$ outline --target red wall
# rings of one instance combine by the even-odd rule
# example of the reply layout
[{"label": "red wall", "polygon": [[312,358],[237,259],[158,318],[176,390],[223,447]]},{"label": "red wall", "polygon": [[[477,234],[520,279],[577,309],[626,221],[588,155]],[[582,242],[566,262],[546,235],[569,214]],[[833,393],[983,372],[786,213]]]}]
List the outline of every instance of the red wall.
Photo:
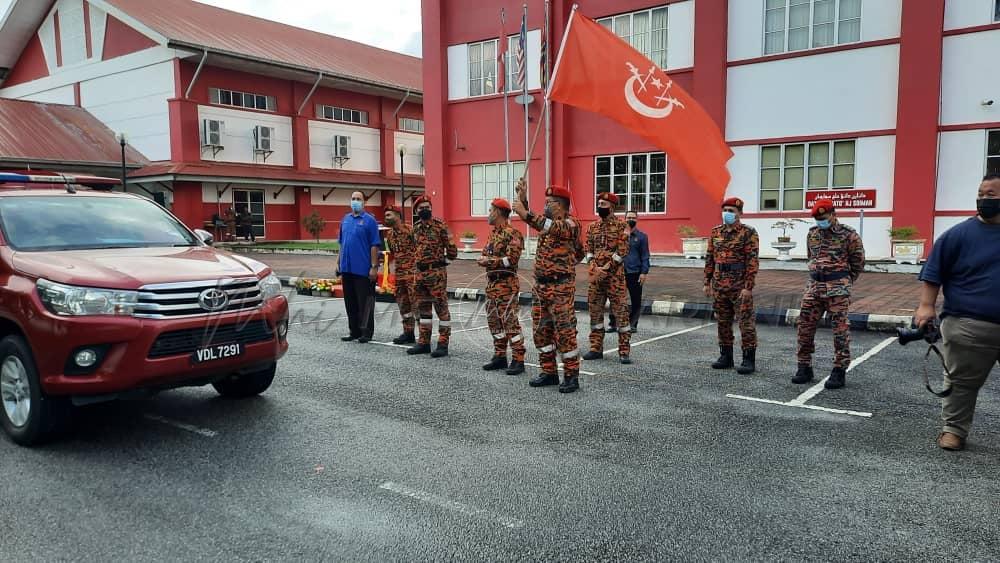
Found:
[{"label": "red wall", "polygon": [[106,25],[102,60],[108,60],[157,46],[156,42],[135,30],[112,16],[108,14]]},{"label": "red wall", "polygon": [[48,69],[41,43],[37,33],[32,35],[30,40],[6,79],[3,84],[6,87],[28,82],[49,76]]}]

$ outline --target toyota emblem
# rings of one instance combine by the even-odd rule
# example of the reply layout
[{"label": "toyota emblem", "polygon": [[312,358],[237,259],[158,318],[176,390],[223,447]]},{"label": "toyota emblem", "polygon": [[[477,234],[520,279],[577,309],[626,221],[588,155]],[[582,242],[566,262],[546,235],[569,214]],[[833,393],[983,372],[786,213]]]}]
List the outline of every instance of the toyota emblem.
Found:
[{"label": "toyota emblem", "polygon": [[211,312],[216,312],[225,309],[229,303],[229,297],[225,292],[217,288],[210,288],[201,292],[198,298],[198,302],[202,309]]}]

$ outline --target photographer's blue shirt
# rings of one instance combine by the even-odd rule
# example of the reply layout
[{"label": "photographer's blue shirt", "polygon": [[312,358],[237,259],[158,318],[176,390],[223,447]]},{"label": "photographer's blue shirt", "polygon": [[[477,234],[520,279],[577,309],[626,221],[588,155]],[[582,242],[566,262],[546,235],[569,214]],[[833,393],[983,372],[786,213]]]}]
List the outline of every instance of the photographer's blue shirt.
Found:
[{"label": "photographer's blue shirt", "polygon": [[941,286],[944,299],[942,316],[966,317],[1000,324],[1000,225],[985,224],[977,218],[973,217],[949,229],[935,242],[930,257],[922,269],[919,280]]}]

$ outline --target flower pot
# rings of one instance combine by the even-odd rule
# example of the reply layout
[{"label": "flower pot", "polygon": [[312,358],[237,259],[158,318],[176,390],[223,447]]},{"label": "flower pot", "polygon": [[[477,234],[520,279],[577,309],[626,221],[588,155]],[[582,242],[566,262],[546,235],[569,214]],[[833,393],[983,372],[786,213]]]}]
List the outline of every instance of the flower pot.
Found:
[{"label": "flower pot", "polygon": [[787,237],[780,237],[778,242],[771,243],[771,247],[778,250],[778,255],[777,260],[782,261],[789,261],[793,258],[790,255],[789,251],[793,249],[797,246],[797,242],[781,241],[781,238],[789,238]]},{"label": "flower pot", "polygon": [[320,292],[320,296],[326,298],[328,298],[332,296],[332,292],[330,291],[325,290]]},{"label": "flower pot", "polygon": [[925,239],[917,240],[892,240],[893,256],[897,264],[902,264],[907,263],[917,265],[923,257],[925,248]]},{"label": "flower pot", "polygon": [[791,237],[785,236],[780,236],[778,237],[777,238],[777,242],[782,244],[791,242]]},{"label": "flower pot", "polygon": [[310,289],[306,288],[297,288],[297,294],[300,295],[310,295],[311,291]]},{"label": "flower pot", "polygon": [[478,240],[474,238],[461,238],[460,241],[463,245],[463,252],[469,252],[473,251],[472,245]]},{"label": "flower pot", "polygon": [[682,249],[685,258],[696,259],[704,258],[707,253],[708,245],[708,237],[692,237],[690,238],[682,238]]},{"label": "flower pot", "polygon": [[317,290],[312,290],[310,294],[314,297],[319,297],[321,296],[321,292]]}]

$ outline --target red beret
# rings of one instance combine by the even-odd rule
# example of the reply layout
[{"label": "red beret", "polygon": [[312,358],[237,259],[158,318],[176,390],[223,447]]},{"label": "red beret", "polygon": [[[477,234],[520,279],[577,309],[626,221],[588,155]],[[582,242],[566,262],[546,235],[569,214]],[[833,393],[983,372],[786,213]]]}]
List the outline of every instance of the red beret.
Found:
[{"label": "red beret", "polygon": [[618,205],[619,201],[619,197],[614,193],[609,191],[610,192],[600,192],[597,197],[598,201],[607,201],[614,205]]},{"label": "red beret", "polygon": [[559,197],[568,200],[572,199],[570,191],[566,189],[559,186],[550,186],[546,191],[546,196]]},{"label": "red beret", "polygon": [[402,215],[401,208],[398,206],[393,204],[389,204],[391,205],[387,205],[384,209],[384,212],[392,212],[398,215]]},{"label": "red beret", "polygon": [[832,200],[824,198],[825,199],[819,199],[815,201],[812,210],[811,215],[816,218],[818,215],[825,214],[829,212],[834,211],[834,204]]},{"label": "red beret", "polygon": [[744,204],[743,200],[737,197],[726,198],[722,203],[722,207],[726,207],[728,206],[735,207],[742,212]]},{"label": "red beret", "polygon": [[423,203],[431,203],[431,201],[429,197],[425,194],[416,198],[413,202],[413,207],[415,208]]},{"label": "red beret", "polygon": [[512,210],[511,204],[505,199],[501,198],[496,198],[492,200],[491,205],[499,209],[504,209],[510,211]]}]

